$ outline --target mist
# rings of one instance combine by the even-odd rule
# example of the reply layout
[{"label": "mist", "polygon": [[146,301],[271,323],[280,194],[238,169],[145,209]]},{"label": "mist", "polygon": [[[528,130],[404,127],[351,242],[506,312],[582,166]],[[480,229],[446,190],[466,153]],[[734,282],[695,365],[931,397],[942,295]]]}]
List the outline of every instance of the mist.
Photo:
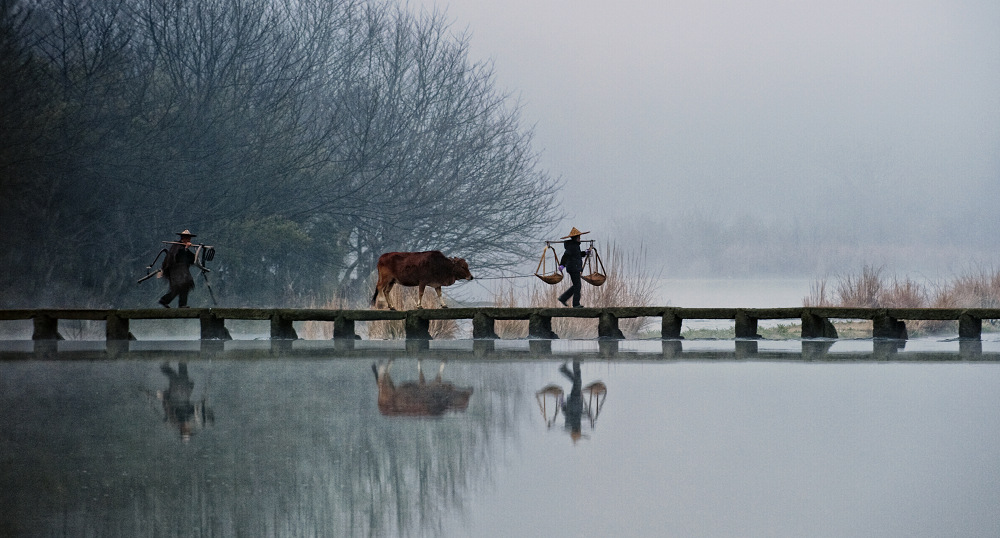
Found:
[{"label": "mist", "polygon": [[815,6],[789,2],[689,2],[672,4],[442,0],[271,3],[267,0],[216,0],[178,7],[170,2],[63,3],[37,0],[0,3],[0,73],[5,82],[0,101],[0,225],[9,241],[0,258],[4,306],[130,306],[148,303],[154,294],[134,286],[165,241],[186,228],[220,252],[213,275],[217,293],[226,305],[343,305],[370,297],[375,261],[381,252],[433,250],[468,258],[478,278],[534,264],[543,240],[559,238],[573,226],[590,231],[598,244],[643,252],[651,275],[741,277],[764,275],[816,278],[870,264],[898,273],[942,276],[999,264],[1000,238],[992,209],[1000,162],[1000,8],[989,2],[931,3],[853,2]]},{"label": "mist", "polygon": [[[455,32],[468,32],[472,58],[492,60],[498,83],[522,101],[525,122],[534,126],[542,166],[566,183],[562,195],[568,217],[563,226],[587,227],[608,241],[646,244],[651,259],[708,257],[685,267],[667,262],[665,269],[696,273],[781,272],[812,275],[859,263],[887,264],[895,270],[948,272],[975,264],[995,264],[998,239],[994,194],[1000,175],[1000,4],[986,1],[937,2],[851,1],[832,4],[791,2],[650,2],[425,0],[409,4],[445,10]],[[735,245],[747,255],[795,254],[779,267],[710,259]],[[734,238],[731,232],[748,226],[769,231],[770,238]],[[777,235],[799,238],[773,244]],[[757,250],[770,243],[773,252]]]}]

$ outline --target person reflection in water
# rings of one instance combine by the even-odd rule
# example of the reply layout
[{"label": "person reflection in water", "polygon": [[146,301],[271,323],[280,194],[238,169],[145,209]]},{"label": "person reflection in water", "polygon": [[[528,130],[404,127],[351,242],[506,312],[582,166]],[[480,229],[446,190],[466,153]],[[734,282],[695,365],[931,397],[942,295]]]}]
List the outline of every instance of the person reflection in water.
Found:
[{"label": "person reflection in water", "polygon": [[189,378],[186,362],[180,362],[176,371],[166,362],[161,365],[161,372],[167,376],[169,382],[167,390],[157,391],[157,397],[162,403],[164,414],[164,420],[179,431],[180,436],[183,441],[189,441],[197,426],[203,426],[206,419],[212,420],[211,412],[205,408],[204,400],[199,404],[193,403],[191,399],[195,383]]},{"label": "person reflection in water", "polygon": [[[555,384],[548,385],[536,392],[535,396],[547,428],[551,427],[561,411],[564,416],[565,429],[569,432],[574,443],[585,437],[582,433],[582,420],[585,415],[588,419],[591,429],[595,427],[597,419],[600,413],[607,395],[607,386],[601,381],[595,381],[585,386],[582,385],[581,366],[580,360],[575,360],[572,365],[572,371],[565,363],[560,366],[559,370],[572,384],[568,397],[564,397],[564,392],[562,388]],[[555,413],[549,418],[546,408],[548,397],[554,398],[556,405]]]},{"label": "person reflection in water", "polygon": [[560,372],[564,375],[572,382],[572,386],[569,395],[564,401],[562,407],[565,418],[566,429],[570,430],[570,435],[574,442],[578,441],[582,436],[582,430],[581,426],[583,411],[582,383],[580,361],[574,360],[572,373],[565,363],[560,367]]}]

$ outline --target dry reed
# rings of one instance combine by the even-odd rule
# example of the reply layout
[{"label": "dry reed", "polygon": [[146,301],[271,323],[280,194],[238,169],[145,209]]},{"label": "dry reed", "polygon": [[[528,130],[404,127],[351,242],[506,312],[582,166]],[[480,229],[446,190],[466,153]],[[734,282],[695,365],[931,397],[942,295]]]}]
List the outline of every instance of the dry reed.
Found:
[{"label": "dry reed", "polygon": [[[832,306],[886,308],[994,308],[1000,306],[1000,269],[983,269],[958,276],[950,281],[934,284],[926,284],[906,277],[886,276],[883,268],[865,265],[859,274],[850,274],[839,276],[835,288],[836,301],[827,297],[827,283],[825,278],[811,285],[810,295],[803,300],[804,306]],[[955,331],[956,321],[909,321],[906,325],[912,334],[930,334]]]},{"label": "dry reed", "polygon": [[884,288],[883,284],[882,267],[877,268],[866,264],[860,274],[854,275],[849,274],[840,277],[836,286],[836,291],[841,306],[876,308],[881,306],[882,293]]},{"label": "dry reed", "polygon": [[[310,320],[302,322],[301,327],[301,333],[300,337],[313,340],[328,340],[333,338],[333,333],[334,327],[332,322],[316,321]],[[350,308],[346,301],[338,298],[334,298],[325,302],[319,308],[336,310]],[[311,302],[309,308],[318,308],[316,302]]]}]

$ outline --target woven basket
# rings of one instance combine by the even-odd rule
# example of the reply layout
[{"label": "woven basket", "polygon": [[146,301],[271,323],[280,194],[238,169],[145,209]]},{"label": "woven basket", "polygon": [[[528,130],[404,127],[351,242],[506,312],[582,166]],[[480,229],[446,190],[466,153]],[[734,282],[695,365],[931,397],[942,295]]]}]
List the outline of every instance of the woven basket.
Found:
[{"label": "woven basket", "polygon": [[536,274],[536,276],[544,282],[548,284],[553,285],[557,284],[561,282],[563,278],[563,274],[556,272],[558,273],[546,274],[548,275]]},{"label": "woven basket", "polygon": [[594,286],[600,286],[604,284],[606,280],[604,264],[596,248],[592,246],[584,262],[585,270],[590,269],[590,274],[582,276],[583,280]]},{"label": "woven basket", "polygon": [[535,275],[544,282],[551,285],[557,284],[563,280],[563,274],[555,269],[550,274],[547,269],[548,261],[545,255],[551,252],[550,254],[554,268],[559,265],[555,249],[547,243],[545,247],[536,269]]}]

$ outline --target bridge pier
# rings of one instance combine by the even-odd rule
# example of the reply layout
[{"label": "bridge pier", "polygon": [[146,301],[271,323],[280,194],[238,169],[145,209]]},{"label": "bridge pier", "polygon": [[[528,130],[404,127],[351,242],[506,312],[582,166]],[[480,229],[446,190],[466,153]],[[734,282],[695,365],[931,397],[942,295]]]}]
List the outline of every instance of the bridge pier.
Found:
[{"label": "bridge pier", "polygon": [[473,317],[473,338],[476,339],[500,339],[499,338],[495,331],[495,319],[483,313],[476,313]]},{"label": "bridge pier", "polygon": [[663,313],[661,321],[661,339],[681,339],[682,319],[676,312],[671,310]]},{"label": "bridge pier", "polygon": [[625,339],[624,335],[620,329],[618,323],[618,319],[614,314],[608,313],[601,313],[599,317],[598,326],[598,337],[601,339]]},{"label": "bridge pier", "polygon": [[38,314],[33,319],[34,330],[32,340],[64,340],[64,338],[58,331],[58,319],[45,314]]},{"label": "bridge pier", "polygon": [[558,335],[552,331],[552,317],[532,313],[529,318],[529,338],[552,339],[559,339]]},{"label": "bridge pier", "polygon": [[408,311],[405,320],[405,336],[407,340],[430,340],[431,338],[429,331],[430,320]]},{"label": "bridge pier", "polygon": [[980,340],[982,331],[982,320],[967,313],[962,313],[959,317],[959,339],[971,339]]},{"label": "bridge pier", "polygon": [[906,340],[908,337],[907,329],[904,322],[890,316],[884,311],[879,311],[873,318],[873,338],[880,338],[897,339]]},{"label": "bridge pier", "polygon": [[737,310],[735,317],[735,338],[745,338],[756,339],[763,338],[757,333],[758,327],[758,319],[748,315],[744,310]]},{"label": "bridge pier", "polygon": [[109,315],[106,320],[106,341],[123,341],[136,340],[130,331],[130,319],[115,315]]},{"label": "bridge pier", "polygon": [[200,314],[201,340],[233,340],[228,330],[225,326],[225,319],[221,318],[210,312]]},{"label": "bridge pier", "polygon": [[838,338],[838,334],[832,322],[827,318],[816,315],[809,312],[803,312],[801,319],[802,330],[801,333],[801,338]]},{"label": "bridge pier", "polygon": [[279,314],[273,314],[270,320],[270,336],[271,340],[295,340],[299,338],[294,328],[292,320]]},{"label": "bridge pier", "polygon": [[333,339],[338,340],[356,340],[361,338],[355,333],[355,321],[352,319],[347,319],[345,316],[341,315],[334,320],[334,326]]}]

